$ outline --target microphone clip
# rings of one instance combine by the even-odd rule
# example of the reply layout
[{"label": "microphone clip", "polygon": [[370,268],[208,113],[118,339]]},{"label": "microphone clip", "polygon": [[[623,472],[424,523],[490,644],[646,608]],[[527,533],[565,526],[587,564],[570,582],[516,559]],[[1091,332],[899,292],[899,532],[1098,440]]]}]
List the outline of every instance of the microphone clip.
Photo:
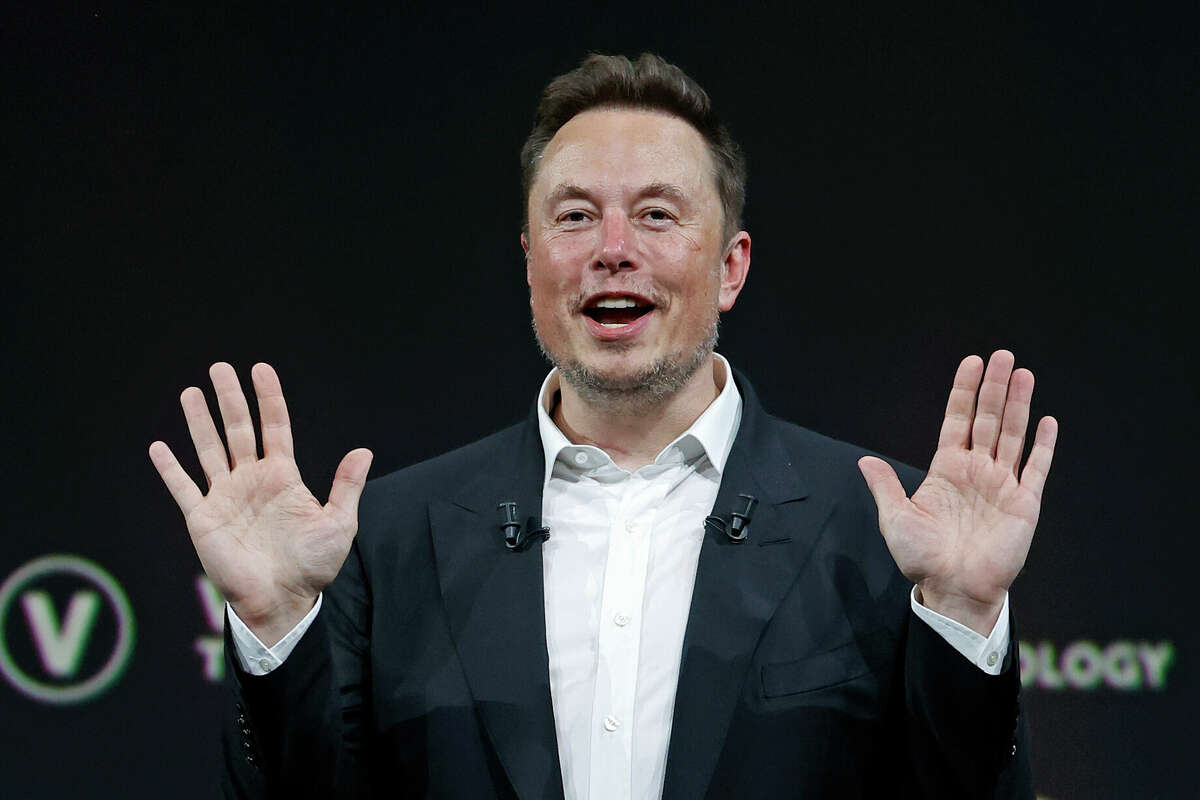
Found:
[{"label": "microphone clip", "polygon": [[545,526],[535,528],[535,521],[531,516],[525,525],[521,524],[518,504],[513,501],[504,501],[497,506],[500,514],[500,528],[503,534],[505,546],[509,551],[518,552],[527,548],[532,541],[544,541],[549,538],[549,528]]},{"label": "microphone clip", "polygon": [[749,527],[757,501],[756,496],[745,494],[737,495],[741,501],[731,513],[731,520],[728,524],[722,517],[715,515],[707,516],[704,525],[712,527],[725,535],[731,543],[740,544],[746,541],[748,537]]}]

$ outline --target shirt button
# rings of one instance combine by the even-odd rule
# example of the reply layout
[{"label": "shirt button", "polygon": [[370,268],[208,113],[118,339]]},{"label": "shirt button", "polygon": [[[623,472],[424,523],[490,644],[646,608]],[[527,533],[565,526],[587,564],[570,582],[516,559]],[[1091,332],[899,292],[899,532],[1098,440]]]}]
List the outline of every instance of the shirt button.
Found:
[{"label": "shirt button", "polygon": [[995,665],[998,659],[998,653],[995,651],[993,651],[987,655],[986,664],[990,667]]},{"label": "shirt button", "polygon": [[627,625],[630,620],[629,616],[623,613],[618,613],[614,618],[614,623],[618,626],[623,627]]},{"label": "shirt button", "polygon": [[574,461],[579,465],[584,465],[588,463],[589,459],[588,454],[582,451],[578,451],[574,456]]},{"label": "shirt button", "polygon": [[621,723],[619,719],[612,715],[606,715],[603,721],[603,726],[606,731],[611,732],[615,731],[620,727]]},{"label": "shirt button", "polygon": [[638,532],[638,523],[634,520],[630,519],[625,522],[625,530],[629,533],[633,534]]},{"label": "shirt button", "polygon": [[271,670],[271,663],[267,658],[263,658],[259,660],[258,665],[262,670],[267,671]]}]

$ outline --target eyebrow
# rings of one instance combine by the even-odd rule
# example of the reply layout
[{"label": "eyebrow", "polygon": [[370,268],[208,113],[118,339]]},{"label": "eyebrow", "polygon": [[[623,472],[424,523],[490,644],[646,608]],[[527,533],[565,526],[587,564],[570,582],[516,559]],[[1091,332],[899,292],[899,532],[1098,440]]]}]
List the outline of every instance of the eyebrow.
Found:
[{"label": "eyebrow", "polygon": [[547,207],[551,207],[565,200],[580,199],[590,199],[590,194],[580,186],[573,184],[559,184],[547,197],[545,203]]},{"label": "eyebrow", "polygon": [[638,193],[638,198],[651,197],[658,197],[672,201],[681,205],[686,205],[688,202],[687,197],[684,192],[678,185],[660,182],[647,185]]},{"label": "eyebrow", "polygon": [[[662,182],[656,182],[643,186],[637,193],[637,198],[658,197],[672,201],[681,205],[688,205],[686,193],[678,185]],[[547,207],[551,207],[563,201],[576,199],[591,200],[593,195],[584,188],[576,184],[567,183],[556,186],[547,197],[545,202]]]}]

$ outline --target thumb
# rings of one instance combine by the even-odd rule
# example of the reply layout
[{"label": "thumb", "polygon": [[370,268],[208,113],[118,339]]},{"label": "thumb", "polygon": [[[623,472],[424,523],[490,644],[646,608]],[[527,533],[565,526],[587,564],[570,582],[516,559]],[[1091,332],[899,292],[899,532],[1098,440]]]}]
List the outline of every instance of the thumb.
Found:
[{"label": "thumb", "polygon": [[364,447],[349,452],[341,461],[335,473],[329,496],[329,504],[356,519],[359,498],[365,485],[367,475],[373,459],[373,453]]},{"label": "thumb", "polygon": [[863,456],[857,463],[877,506],[881,519],[889,519],[907,499],[907,495],[893,468],[885,460],[872,456]]}]

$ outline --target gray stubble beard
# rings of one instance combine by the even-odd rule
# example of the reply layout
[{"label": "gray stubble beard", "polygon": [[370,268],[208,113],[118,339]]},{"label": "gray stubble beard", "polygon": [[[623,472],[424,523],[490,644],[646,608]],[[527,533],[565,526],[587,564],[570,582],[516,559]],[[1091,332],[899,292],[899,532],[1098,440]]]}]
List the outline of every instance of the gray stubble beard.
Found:
[{"label": "gray stubble beard", "polygon": [[611,380],[576,359],[558,358],[548,350],[538,330],[536,320],[531,314],[531,324],[537,344],[544,357],[559,370],[562,377],[588,405],[612,411],[635,413],[659,406],[683,388],[715,350],[719,333],[719,314],[715,312],[699,345],[690,353],[678,353],[665,355],[637,374],[622,380]]}]

